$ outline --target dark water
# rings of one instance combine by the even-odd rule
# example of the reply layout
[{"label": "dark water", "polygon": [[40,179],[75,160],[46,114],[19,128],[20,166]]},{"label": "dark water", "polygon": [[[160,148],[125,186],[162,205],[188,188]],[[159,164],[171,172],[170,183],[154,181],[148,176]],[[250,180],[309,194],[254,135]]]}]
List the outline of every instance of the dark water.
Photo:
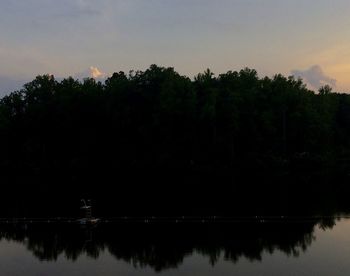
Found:
[{"label": "dark water", "polygon": [[164,275],[309,275],[350,275],[350,219],[346,218],[314,218],[255,219],[214,223],[179,223],[171,222],[141,223],[137,222],[121,223],[103,223],[95,228],[83,228],[77,225],[60,223],[51,223],[3,224],[0,228],[0,267],[1,275]]}]

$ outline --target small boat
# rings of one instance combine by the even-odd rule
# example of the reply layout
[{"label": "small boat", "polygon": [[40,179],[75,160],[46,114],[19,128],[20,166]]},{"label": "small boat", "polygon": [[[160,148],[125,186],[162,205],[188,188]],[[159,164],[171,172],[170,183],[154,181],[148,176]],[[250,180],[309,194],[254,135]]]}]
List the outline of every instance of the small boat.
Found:
[{"label": "small boat", "polygon": [[77,222],[81,225],[92,226],[97,225],[100,221],[100,219],[98,218],[94,218],[92,215],[92,208],[90,200],[88,200],[89,206],[83,198],[81,201],[83,204],[80,209],[85,213],[85,217],[78,219]]}]

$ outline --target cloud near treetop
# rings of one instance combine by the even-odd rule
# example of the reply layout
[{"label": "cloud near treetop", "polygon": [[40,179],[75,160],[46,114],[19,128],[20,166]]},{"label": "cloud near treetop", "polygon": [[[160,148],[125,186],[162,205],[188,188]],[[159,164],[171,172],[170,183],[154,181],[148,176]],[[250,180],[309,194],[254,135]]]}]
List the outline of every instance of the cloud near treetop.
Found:
[{"label": "cloud near treetop", "polygon": [[102,71],[96,67],[92,66],[90,66],[90,67],[82,72],[75,75],[74,77],[79,79],[81,80],[85,78],[103,79],[107,78],[109,75],[106,73]]},{"label": "cloud near treetop", "polygon": [[331,77],[326,75],[320,65],[314,65],[308,69],[304,70],[295,70],[291,71],[291,74],[296,77],[303,79],[310,87],[317,90],[321,87],[325,85],[328,85],[335,89],[337,81],[337,80]]}]

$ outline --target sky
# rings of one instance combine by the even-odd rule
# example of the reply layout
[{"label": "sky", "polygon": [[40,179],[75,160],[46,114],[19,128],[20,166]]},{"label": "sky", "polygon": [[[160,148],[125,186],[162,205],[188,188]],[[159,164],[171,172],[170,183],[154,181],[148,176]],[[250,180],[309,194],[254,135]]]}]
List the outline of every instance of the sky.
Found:
[{"label": "sky", "polygon": [[59,77],[107,76],[115,71],[144,70],[152,64],[174,67],[179,73],[192,77],[208,68],[218,74],[247,67],[256,69],[260,76],[272,76],[277,73],[302,77],[311,89],[318,89],[321,85],[330,84],[337,92],[350,92],[350,7],[350,0],[217,0],[81,0],[0,0],[0,93],[7,92],[40,74],[52,74]]}]

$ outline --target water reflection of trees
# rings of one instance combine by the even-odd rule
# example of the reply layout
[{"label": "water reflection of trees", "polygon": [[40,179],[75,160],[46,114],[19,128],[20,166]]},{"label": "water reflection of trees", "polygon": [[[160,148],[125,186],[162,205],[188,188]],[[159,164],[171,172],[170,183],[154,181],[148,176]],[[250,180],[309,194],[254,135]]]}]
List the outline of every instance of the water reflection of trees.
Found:
[{"label": "water reflection of trees", "polygon": [[324,229],[333,227],[335,223],[334,219],[305,221],[304,223],[288,222],[229,224],[203,225],[175,224],[149,225],[137,224],[101,225],[94,229],[83,229],[75,225],[43,225],[35,224],[22,226],[18,225],[1,226],[1,239],[20,242],[37,258],[42,261],[55,261],[62,256],[68,260],[75,261],[83,255],[96,259],[104,252],[108,252],[118,260],[122,260],[136,267],[151,267],[157,271],[177,267],[182,264],[185,258],[196,253],[208,258],[213,267],[221,258],[236,263],[242,258],[246,258],[252,261],[261,261],[264,252],[272,253],[280,251],[287,255],[296,257],[305,252],[315,239],[314,231],[317,224]]}]

